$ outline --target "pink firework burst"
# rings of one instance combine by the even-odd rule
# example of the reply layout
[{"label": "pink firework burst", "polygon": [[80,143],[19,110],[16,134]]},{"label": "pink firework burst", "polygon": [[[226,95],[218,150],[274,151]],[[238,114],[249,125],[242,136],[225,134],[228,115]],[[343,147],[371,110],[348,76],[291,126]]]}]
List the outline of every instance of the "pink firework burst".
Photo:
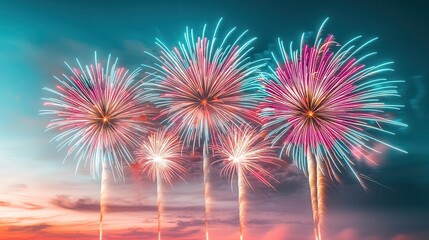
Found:
[{"label": "pink firework burst", "polygon": [[286,52],[283,42],[279,40],[282,61],[276,60],[277,68],[267,75],[265,86],[268,96],[262,105],[262,117],[265,129],[271,130],[267,137],[273,136],[273,143],[281,141],[283,148],[288,154],[292,154],[299,168],[306,169],[306,156],[310,152],[322,160],[327,165],[327,173],[339,181],[340,179],[336,172],[344,167],[352,171],[362,184],[359,175],[354,171],[351,150],[363,153],[376,150],[371,147],[371,142],[381,143],[390,147],[401,150],[386,143],[371,135],[368,130],[394,134],[380,127],[384,124],[389,124],[397,126],[407,126],[405,124],[389,119],[386,114],[389,110],[399,110],[403,105],[387,104],[384,100],[399,96],[396,84],[404,81],[386,79],[377,75],[392,70],[389,66],[391,62],[382,63],[374,66],[367,66],[362,63],[366,58],[376,53],[371,53],[356,57],[361,50],[375,39],[371,40],[357,47],[354,43],[361,37],[356,37],[342,46],[335,42],[332,35],[322,40],[319,32],[313,46],[305,44],[302,37],[299,50],[292,50],[292,43],[290,53]]},{"label": "pink firework burst", "polygon": [[150,74],[153,80],[146,84],[147,88],[152,94],[151,100],[161,109],[161,116],[166,116],[169,127],[176,124],[182,140],[187,145],[204,142],[215,141],[217,134],[224,133],[233,125],[245,124],[248,120],[259,121],[254,112],[261,97],[261,85],[258,74],[265,60],[251,61],[248,55],[252,49],[251,45],[256,38],[252,38],[247,41],[241,41],[247,31],[243,32],[238,38],[231,39],[235,28],[231,29],[226,35],[224,39],[217,39],[217,32],[221,21],[219,21],[211,39],[205,36],[205,26],[201,36],[195,37],[193,30],[186,29],[185,38],[185,43],[179,42],[179,47],[171,50],[158,39],[157,44],[162,49],[160,58],[153,56],[159,63],[154,67],[149,67],[156,71]]},{"label": "pink firework burst", "polygon": [[391,70],[388,62],[373,66],[367,66],[363,64],[364,60],[375,53],[370,53],[357,58],[356,55],[375,38],[359,46],[354,45],[360,37],[356,37],[342,46],[335,42],[332,34],[324,39],[320,38],[323,23],[313,45],[305,44],[302,36],[299,50],[292,50],[292,43],[289,55],[285,50],[283,42],[279,40],[282,61],[276,60],[277,68],[267,75],[265,87],[267,92],[267,99],[262,105],[262,117],[265,129],[271,129],[267,137],[272,137],[274,143],[281,141],[283,148],[293,159],[299,167],[308,173],[314,224],[314,232],[316,240],[322,240],[325,208],[325,200],[326,176],[333,180],[341,181],[340,170],[345,169],[351,172],[358,180],[362,186],[366,188],[362,178],[368,178],[357,173],[355,169],[353,155],[377,151],[372,145],[378,143],[400,150],[372,136],[371,132],[381,132],[394,134],[380,127],[385,124],[397,126],[407,125],[390,119],[386,115],[387,111],[401,109],[401,105],[386,103],[384,100],[399,96],[396,84],[403,81],[388,80],[377,75]]},{"label": "pink firework burst", "polygon": [[95,54],[95,64],[82,67],[77,59],[77,68],[71,67],[66,63],[72,74],[68,76],[64,74],[62,79],[56,77],[58,84],[55,89],[43,88],[55,96],[50,98],[44,98],[46,110],[41,110],[41,114],[55,115],[47,127],[48,130],[55,129],[60,133],[52,139],[59,142],[58,148],[68,148],[67,156],[74,154],[74,158],[77,159],[77,168],[82,161],[90,163],[91,172],[95,175],[99,173],[99,169],[103,163],[111,166],[115,172],[122,176],[122,166],[133,161],[129,148],[138,146],[138,140],[147,130],[147,111],[143,103],[142,82],[134,80],[141,69],[130,72],[125,68],[117,67],[117,58],[112,65],[109,57],[105,68],[98,62]]}]

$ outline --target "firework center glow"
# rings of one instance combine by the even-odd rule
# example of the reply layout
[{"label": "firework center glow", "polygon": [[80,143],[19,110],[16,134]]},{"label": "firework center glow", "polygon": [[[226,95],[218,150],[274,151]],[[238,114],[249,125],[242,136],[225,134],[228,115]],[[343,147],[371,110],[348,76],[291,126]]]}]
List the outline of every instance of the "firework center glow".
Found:
[{"label": "firework center glow", "polygon": [[307,116],[310,117],[314,117],[315,113],[313,111],[309,110],[308,112],[307,110]]},{"label": "firework center glow", "polygon": [[207,99],[202,99],[201,102],[202,106],[205,107],[209,104],[208,103]]},{"label": "firework center glow", "polygon": [[229,159],[231,161],[235,163],[240,163],[244,160],[243,157],[244,156],[237,156],[239,157],[234,156],[230,156]]},{"label": "firework center glow", "polygon": [[160,156],[155,156],[154,158],[153,156],[153,161],[157,162],[158,163],[163,163],[164,161],[164,159]]}]

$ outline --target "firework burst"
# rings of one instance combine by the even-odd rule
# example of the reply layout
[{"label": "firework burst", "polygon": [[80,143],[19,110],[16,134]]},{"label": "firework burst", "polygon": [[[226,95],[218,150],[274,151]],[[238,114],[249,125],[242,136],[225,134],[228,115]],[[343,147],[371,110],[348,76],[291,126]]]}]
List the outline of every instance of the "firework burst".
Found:
[{"label": "firework burst", "polygon": [[111,65],[110,54],[105,68],[101,66],[95,54],[95,65],[90,65],[83,68],[77,59],[78,68],[72,68],[66,63],[71,72],[70,76],[63,74],[63,79],[55,77],[58,81],[57,89],[43,88],[55,96],[45,99],[44,105],[47,109],[41,111],[41,113],[55,116],[47,126],[48,130],[54,129],[61,132],[52,139],[59,142],[58,149],[68,148],[66,158],[72,155],[77,161],[76,171],[83,161],[85,166],[89,163],[93,176],[101,176],[100,217],[100,239],[102,239],[102,221],[105,208],[103,199],[106,193],[106,185],[107,177],[104,170],[109,167],[113,169],[113,176],[117,175],[123,178],[123,171],[122,166],[134,161],[128,148],[138,146],[137,139],[148,130],[145,126],[146,110],[142,103],[143,94],[140,82],[134,80],[140,70],[130,72],[124,68],[117,68],[117,59]]},{"label": "firework burst", "polygon": [[219,138],[219,144],[213,146],[215,156],[219,159],[214,162],[222,162],[225,164],[221,171],[221,175],[225,175],[231,182],[231,187],[232,187],[234,176],[237,176],[238,190],[239,215],[240,227],[240,239],[243,240],[246,218],[246,204],[247,206],[246,196],[247,188],[252,188],[251,181],[248,176],[251,176],[269,187],[274,188],[270,181],[277,181],[269,171],[264,168],[263,164],[273,164],[278,165],[278,159],[273,152],[268,141],[264,141],[257,130],[249,126],[239,127],[232,128],[229,133]]},{"label": "firework burst", "polygon": [[243,41],[246,31],[233,39],[235,28],[230,30],[222,40],[217,38],[218,29],[221,21],[218,22],[211,39],[205,36],[205,26],[201,36],[195,37],[192,29],[186,28],[184,43],[178,42],[178,48],[171,50],[158,39],[157,44],[161,49],[161,57],[154,57],[158,63],[153,67],[148,67],[155,71],[148,74],[153,78],[147,85],[147,89],[152,95],[151,99],[161,110],[160,117],[166,117],[167,126],[176,128],[185,146],[203,145],[203,159],[206,231],[206,239],[208,239],[208,221],[210,205],[209,161],[208,144],[216,141],[216,136],[227,132],[231,125],[241,125],[249,120],[258,121],[253,111],[259,102],[261,85],[257,75],[261,67],[265,65],[264,60],[250,61],[248,54],[252,49],[251,45],[256,38]]},{"label": "firework burst", "polygon": [[162,214],[163,210],[162,205],[162,187],[164,180],[172,186],[172,180],[176,177],[180,177],[187,172],[186,168],[182,165],[183,161],[182,161],[180,144],[176,134],[169,133],[164,129],[150,135],[141,145],[140,149],[136,151],[137,161],[141,167],[143,172],[146,172],[157,184],[157,195],[158,217],[158,239],[161,240],[161,234]]},{"label": "firework burst", "polygon": [[265,129],[272,130],[266,137],[273,137],[273,143],[282,142],[282,150],[292,157],[298,166],[309,174],[315,229],[316,240],[322,240],[321,226],[323,222],[324,204],[325,178],[332,180],[341,181],[340,171],[344,169],[352,173],[362,186],[366,188],[362,175],[355,170],[354,161],[351,150],[357,151],[361,154],[378,151],[372,147],[373,143],[380,143],[403,152],[405,152],[380,140],[371,134],[375,132],[394,134],[382,128],[382,125],[405,126],[407,125],[390,119],[385,115],[388,111],[401,109],[401,105],[387,103],[391,98],[399,96],[396,84],[403,81],[391,80],[376,76],[392,70],[390,67],[391,61],[372,66],[367,66],[362,63],[376,53],[370,53],[357,57],[362,50],[375,39],[370,40],[360,45],[355,44],[360,37],[355,38],[341,46],[335,41],[332,35],[322,39],[321,34],[322,25],[312,46],[305,43],[302,36],[299,50],[294,50],[291,42],[289,54],[285,49],[283,42],[279,40],[279,44],[281,55],[280,61],[272,54],[277,64],[276,70],[272,70],[272,74],[267,74],[265,87],[268,95],[262,106],[262,117]]}]

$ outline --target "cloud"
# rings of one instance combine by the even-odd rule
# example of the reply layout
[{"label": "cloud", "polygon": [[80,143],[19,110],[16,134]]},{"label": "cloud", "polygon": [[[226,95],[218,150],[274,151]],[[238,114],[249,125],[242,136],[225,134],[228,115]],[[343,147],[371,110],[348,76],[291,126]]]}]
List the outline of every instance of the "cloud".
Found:
[{"label": "cloud", "polygon": [[346,229],[338,233],[335,237],[335,239],[340,240],[360,240],[360,237],[356,229],[354,229],[348,228],[350,229]]},{"label": "cloud", "polygon": [[[80,198],[75,200],[71,199],[68,195],[58,195],[49,202],[54,205],[66,209],[77,211],[99,211],[99,202],[90,198]],[[155,211],[157,210],[156,206],[129,205],[125,205],[107,204],[107,212],[122,212],[145,211]]]},{"label": "cloud", "polygon": [[[181,221],[177,226],[171,227],[163,227],[162,234],[163,238],[178,239],[195,239],[195,234],[202,232],[204,221],[198,221],[191,220],[193,221],[185,222]],[[109,239],[152,239],[157,237],[157,229],[153,228],[148,228],[144,229],[140,228],[130,228],[128,229],[123,229],[115,231],[108,231],[106,237]]]},{"label": "cloud", "polygon": [[13,191],[23,191],[28,189],[28,186],[25,184],[15,184],[11,186],[10,185],[10,189]]},{"label": "cloud", "polygon": [[277,226],[273,228],[269,231],[263,236],[262,240],[269,240],[278,239],[280,240],[282,236],[287,236],[288,234],[288,229],[287,227],[283,225],[284,226]]},{"label": "cloud", "polygon": [[[236,217],[217,218],[213,218],[209,219],[210,224],[213,225],[221,225],[234,226],[238,224],[239,220],[238,216],[234,216]],[[195,218],[188,221],[178,220],[177,222],[176,220],[177,228],[184,228],[198,226],[204,226],[206,220],[202,219],[195,219]],[[252,222],[252,224],[259,225],[264,225],[266,224],[265,220],[257,220],[254,222]]]},{"label": "cloud", "polygon": [[379,236],[372,236],[374,235],[368,236],[364,236],[357,230],[352,228],[348,228],[338,233],[334,238],[336,240],[383,240],[383,238]]},{"label": "cloud", "polygon": [[[58,207],[71,210],[78,211],[87,211],[91,212],[95,211],[99,211],[99,204],[98,200],[94,200],[90,198],[80,198],[75,200],[71,199],[69,195],[58,195],[49,202]],[[107,212],[121,212],[150,211],[154,212],[158,210],[156,205],[139,205],[127,204],[129,205],[115,204],[107,203]],[[178,207],[174,206],[166,206],[163,208],[167,211],[181,211],[185,212],[194,211],[203,211],[203,206],[182,206]]]},{"label": "cloud", "polygon": [[184,228],[196,226],[203,226],[204,224],[204,220],[200,219],[193,219],[189,221],[178,220],[176,223],[177,224],[177,228]]},{"label": "cloud", "polygon": [[411,236],[402,234],[400,234],[395,236],[390,240],[412,240],[413,238]]},{"label": "cloud", "polygon": [[155,230],[153,229],[145,229],[129,228],[131,229],[126,229],[120,230],[113,232],[109,232],[105,237],[109,239],[127,239],[139,237],[142,239],[151,239],[156,238],[157,234]]},{"label": "cloud", "polygon": [[15,203],[3,201],[0,201],[0,207],[16,208],[20,209],[31,210],[39,210],[44,208],[43,206],[31,203],[26,202],[20,203]]},{"label": "cloud", "polygon": [[65,195],[58,195],[58,196],[50,201],[53,205],[63,208],[72,210],[83,211],[97,211],[99,210],[99,206],[98,202],[96,202],[89,198],[81,198],[77,200],[74,201],[69,198],[69,196]]},{"label": "cloud", "polygon": [[41,222],[41,223],[25,225],[19,225],[0,227],[0,237],[7,239],[21,240],[34,239],[38,239],[42,237],[45,240],[71,239],[76,240],[80,240],[95,239],[98,235],[98,231],[93,231],[93,234],[87,234],[93,230],[88,231],[88,223],[78,223],[73,224],[69,223],[66,225],[59,225],[46,222]]},{"label": "cloud", "polygon": [[[265,230],[264,232],[260,230],[259,232],[265,233],[264,234],[258,237],[259,236],[253,236],[252,240],[287,240],[291,239],[296,240],[303,240],[314,239],[314,237],[311,232],[306,231],[306,227],[305,230],[302,226],[296,225],[288,225],[279,224],[275,225],[272,225],[272,227]],[[255,233],[257,232],[256,231],[252,229]]]},{"label": "cloud", "polygon": [[23,226],[12,226],[8,227],[8,231],[13,232],[26,232],[30,233],[39,232],[43,230],[47,229],[51,227],[51,225],[43,223],[39,223],[39,224]]}]

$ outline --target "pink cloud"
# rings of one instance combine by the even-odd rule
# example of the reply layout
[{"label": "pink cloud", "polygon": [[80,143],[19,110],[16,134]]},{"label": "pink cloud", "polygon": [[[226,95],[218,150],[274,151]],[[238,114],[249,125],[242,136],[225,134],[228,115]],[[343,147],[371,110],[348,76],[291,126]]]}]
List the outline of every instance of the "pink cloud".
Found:
[{"label": "pink cloud", "polygon": [[390,240],[412,240],[412,237],[408,235],[402,234],[400,234],[395,236]]},{"label": "pink cloud", "polygon": [[336,235],[335,239],[340,240],[360,240],[359,236],[356,230],[354,229],[348,228],[350,229],[346,229],[340,232]]},{"label": "pink cloud", "polygon": [[265,234],[262,240],[269,240],[278,239],[280,240],[282,236],[287,236],[290,231],[289,231],[288,227],[284,225],[280,225],[273,228]]},{"label": "pink cloud", "polygon": [[357,230],[352,228],[349,228],[342,231],[335,235],[336,236],[332,239],[339,240],[383,240],[383,238],[376,236],[364,236],[360,234]]},{"label": "pink cloud", "polygon": [[[314,239],[313,233],[308,231],[303,230],[308,228],[305,225],[304,229],[302,225],[288,224],[284,224],[282,225],[275,225],[267,230],[266,230],[264,234],[260,236],[261,237],[254,235],[253,238],[249,238],[253,240],[287,240],[291,239],[296,240],[301,240]],[[263,229],[258,230],[261,232],[262,230]],[[249,239],[247,236],[246,239]]]}]

